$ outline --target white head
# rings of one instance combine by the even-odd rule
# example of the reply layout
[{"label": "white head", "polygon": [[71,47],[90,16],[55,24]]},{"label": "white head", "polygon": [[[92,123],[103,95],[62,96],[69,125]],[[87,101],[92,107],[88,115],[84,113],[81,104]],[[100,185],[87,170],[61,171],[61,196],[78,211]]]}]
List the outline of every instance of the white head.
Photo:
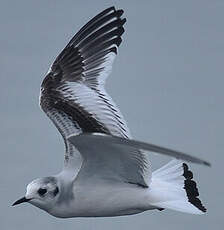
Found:
[{"label": "white head", "polygon": [[17,205],[24,202],[28,202],[44,210],[49,212],[50,209],[54,206],[58,199],[60,191],[59,190],[58,180],[54,177],[45,177],[43,178],[37,179],[28,184],[26,194],[24,197],[16,201],[12,206]]}]

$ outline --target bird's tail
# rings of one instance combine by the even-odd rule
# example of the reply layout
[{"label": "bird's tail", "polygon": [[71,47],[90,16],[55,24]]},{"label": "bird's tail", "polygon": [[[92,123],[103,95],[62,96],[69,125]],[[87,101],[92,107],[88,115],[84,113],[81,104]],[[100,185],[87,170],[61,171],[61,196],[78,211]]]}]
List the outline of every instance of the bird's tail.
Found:
[{"label": "bird's tail", "polygon": [[152,173],[151,183],[149,187],[149,199],[150,205],[154,206],[158,208],[165,208],[188,213],[197,214],[202,214],[206,212],[206,208],[202,204],[199,198],[198,199],[199,194],[196,183],[193,179],[193,173],[189,169],[186,163],[178,160],[172,160],[167,164]]}]

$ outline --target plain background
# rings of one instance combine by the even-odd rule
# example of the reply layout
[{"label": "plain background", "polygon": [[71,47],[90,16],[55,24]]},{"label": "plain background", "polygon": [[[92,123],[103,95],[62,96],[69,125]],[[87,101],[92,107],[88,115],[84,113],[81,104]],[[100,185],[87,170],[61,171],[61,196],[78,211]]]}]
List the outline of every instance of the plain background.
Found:
[{"label": "plain background", "polygon": [[[201,229],[216,230],[223,229],[223,208],[224,202],[223,163],[224,111],[223,107],[224,93],[223,89],[224,55],[224,0],[192,0],[184,1],[178,0],[162,1],[158,0],[150,1],[89,1],[80,0],[66,1],[57,0],[33,1],[4,1],[0,0],[0,104],[0,142],[1,150],[0,173],[0,230],[11,229],[35,230],[44,229],[107,230],[122,229]],[[26,185],[35,178],[57,173],[62,167],[64,147],[59,133],[38,106],[39,88],[44,76],[50,65],[75,32],[91,18],[104,9],[113,5],[124,9],[127,20],[125,35],[114,65],[113,71],[107,82],[108,91],[123,113],[135,138],[186,152],[208,160],[212,163],[212,168],[192,165],[195,177],[199,184],[201,198],[208,209],[208,213],[202,216],[189,215],[167,210],[162,212],[150,211],[134,216],[110,218],[91,218],[57,219],[28,204],[11,208],[11,204],[25,193]]]}]

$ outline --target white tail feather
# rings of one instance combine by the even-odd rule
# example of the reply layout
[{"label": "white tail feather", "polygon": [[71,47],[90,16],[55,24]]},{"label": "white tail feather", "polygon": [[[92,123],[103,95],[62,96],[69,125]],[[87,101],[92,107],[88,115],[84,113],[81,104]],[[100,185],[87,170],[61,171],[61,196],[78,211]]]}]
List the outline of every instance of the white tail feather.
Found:
[{"label": "white tail feather", "polygon": [[188,170],[188,166],[181,161],[177,160],[172,160],[167,164],[152,173],[152,178],[151,183],[149,186],[149,199],[150,205],[160,208],[165,208],[183,212],[195,214],[202,214],[206,212],[206,210],[203,206],[201,202],[198,198],[198,191],[196,185],[196,183],[192,180],[193,176],[192,172]]}]

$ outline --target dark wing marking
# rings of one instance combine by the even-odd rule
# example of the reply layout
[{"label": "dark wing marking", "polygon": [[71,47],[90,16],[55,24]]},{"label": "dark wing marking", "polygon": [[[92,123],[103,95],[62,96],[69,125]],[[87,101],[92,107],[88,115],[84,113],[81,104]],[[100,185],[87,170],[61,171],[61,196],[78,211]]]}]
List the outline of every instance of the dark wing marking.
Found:
[{"label": "dark wing marking", "polygon": [[117,53],[117,49],[121,42],[121,36],[124,31],[123,26],[126,20],[121,18],[124,10],[117,10],[113,7],[105,10],[96,16],[85,25],[79,31],[72,39],[56,59],[50,68],[41,86],[40,105],[43,110],[49,117],[57,127],[64,139],[66,147],[66,154],[67,158],[75,153],[75,149],[67,142],[66,137],[73,133],[78,134],[82,132],[100,132],[125,137],[130,137],[127,126],[120,112],[104,89],[104,83],[112,68],[113,61]]}]

